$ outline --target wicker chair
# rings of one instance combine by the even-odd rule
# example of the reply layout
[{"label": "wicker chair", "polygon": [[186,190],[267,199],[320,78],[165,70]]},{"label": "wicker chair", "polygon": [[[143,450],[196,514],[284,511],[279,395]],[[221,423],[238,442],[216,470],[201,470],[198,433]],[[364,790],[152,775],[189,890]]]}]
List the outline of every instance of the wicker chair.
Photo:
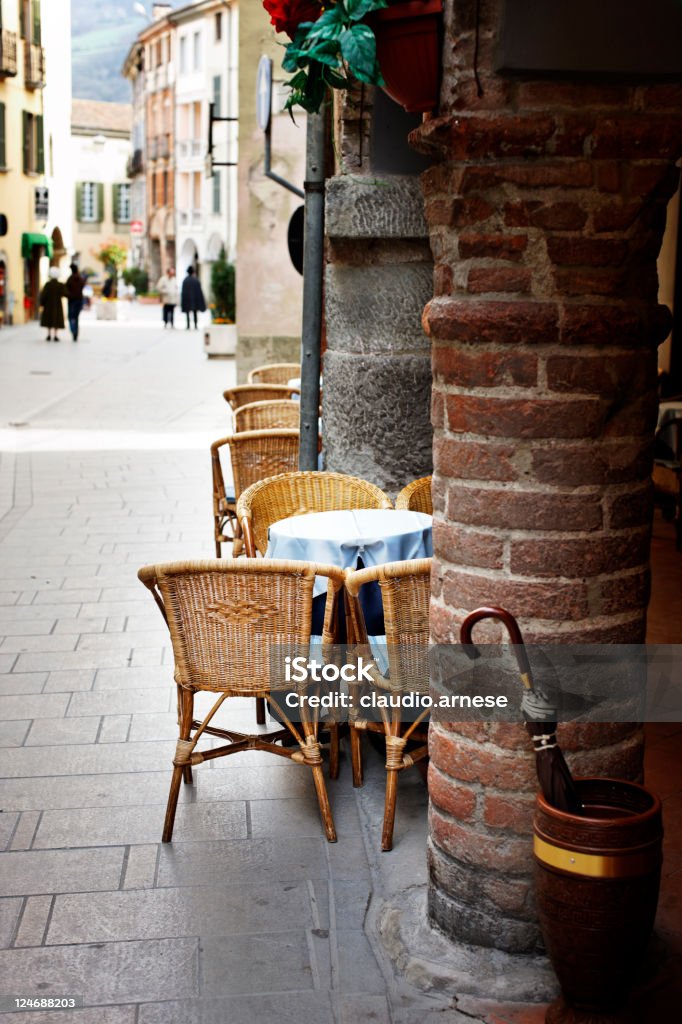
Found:
[{"label": "wicker chair", "polygon": [[248,384],[236,386],[223,392],[223,396],[234,411],[244,405],[264,401],[290,399],[293,394],[297,394],[298,390],[281,385],[267,384]]},{"label": "wicker chair", "polygon": [[[295,470],[298,464],[299,435],[297,430],[280,429],[268,431],[244,431],[215,441],[211,446],[213,493],[214,534],[216,557],[221,558],[221,544],[232,540],[234,556],[242,549],[242,537],[236,509],[236,502],[242,492],[256,482],[277,473]],[[225,485],[220,459],[220,448],[229,444],[233,477],[233,490],[229,492]],[[229,526],[230,534],[225,533]]]},{"label": "wicker chair", "polygon": [[396,509],[403,509],[420,512],[432,515],[433,511],[431,488],[432,476],[426,476],[415,480],[401,490],[396,499]]},{"label": "wicker chair", "polygon": [[259,366],[251,370],[248,375],[247,380],[249,384],[273,384],[286,385],[290,379],[300,378],[301,372],[301,367],[300,363],[278,363]]},{"label": "wicker chair", "polygon": [[[250,749],[265,750],[311,768],[327,840],[337,840],[323,773],[317,721],[301,707],[301,725],[295,726],[281,707],[275,693],[285,687],[272,656],[272,645],[310,643],[314,576],[326,576],[328,581],[323,641],[333,641],[338,597],[345,574],[335,567],[283,561],[224,560],[153,565],[139,569],[138,577],[152,593],[168,626],[173,647],[178,698],[179,733],[162,839],[164,843],[171,841],[181,780],[192,783],[192,767],[208,760]],[[214,715],[228,697],[258,697],[266,699],[283,725],[266,733],[246,734],[212,724]],[[194,720],[194,694],[200,691],[212,692],[219,697],[202,722]],[[227,739],[227,744],[199,752],[196,744],[203,734]],[[338,726],[331,726],[333,756],[338,760]],[[294,736],[295,746],[283,746],[280,742]]]},{"label": "wicker chair", "polygon": [[272,524],[288,517],[316,512],[345,509],[389,509],[393,507],[386,494],[378,487],[362,479],[338,473],[328,472],[289,472],[262,480],[242,491],[237,502],[237,516],[243,535],[247,557],[255,557],[258,552],[265,554],[268,542],[268,530]]},{"label": "wicker chair", "polygon": [[300,420],[300,404],[294,400],[282,399],[281,400],[256,402],[241,406],[234,411],[234,423],[236,432],[257,430],[282,429],[298,429]]},{"label": "wicker chair", "polygon": [[[409,691],[429,693],[428,653],[429,631],[430,573],[432,560],[428,558],[390,563],[346,573],[346,591],[348,595],[348,608],[354,641],[367,645],[367,633],[358,596],[363,585],[376,581],[380,587],[383,605],[389,673],[384,677],[375,665],[373,673],[376,688],[394,693]],[[423,723],[429,712],[425,709],[407,728],[403,728],[400,708],[382,709],[380,722],[369,721],[352,713],[350,722],[351,752],[354,785],[362,785],[362,766],[360,731],[367,730],[383,733],[386,746],[386,781],[385,806],[382,833],[382,851],[392,850],[396,803],[398,772],[428,758],[427,727]],[[406,754],[405,747],[409,739],[419,740],[420,745]]]}]

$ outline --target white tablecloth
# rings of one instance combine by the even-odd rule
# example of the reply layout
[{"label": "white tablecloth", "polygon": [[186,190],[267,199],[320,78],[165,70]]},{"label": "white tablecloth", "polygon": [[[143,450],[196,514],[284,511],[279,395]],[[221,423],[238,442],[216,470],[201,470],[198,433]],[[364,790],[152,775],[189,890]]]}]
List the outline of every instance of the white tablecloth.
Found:
[{"label": "white tablecloth", "polygon": [[[266,557],[282,559],[302,560],[335,565],[344,568],[355,568],[359,558],[366,567],[394,561],[428,557],[432,555],[432,517],[426,514],[404,510],[366,510],[362,509],[322,512],[293,517],[277,522],[270,527]],[[325,580],[317,580],[314,592],[315,596],[326,591]]]}]

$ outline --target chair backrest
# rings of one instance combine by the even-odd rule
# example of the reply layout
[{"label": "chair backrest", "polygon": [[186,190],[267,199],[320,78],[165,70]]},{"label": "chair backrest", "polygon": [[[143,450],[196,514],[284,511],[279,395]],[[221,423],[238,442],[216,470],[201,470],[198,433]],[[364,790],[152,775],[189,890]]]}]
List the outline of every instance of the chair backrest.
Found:
[{"label": "chair backrest", "polygon": [[234,411],[235,432],[284,428],[289,429],[298,429],[300,420],[300,404],[294,400],[283,399],[274,401],[260,401],[241,406]]},{"label": "chair backrest", "polygon": [[249,384],[259,383],[264,384],[281,384],[286,385],[289,380],[301,377],[301,368],[300,363],[277,363],[263,365],[255,368],[250,371],[247,378]]},{"label": "chair backrest", "polygon": [[263,401],[289,399],[298,391],[282,385],[268,384],[247,384],[236,386],[223,392],[223,396],[234,411],[244,405]]},{"label": "chair backrest", "polygon": [[229,443],[235,493],[237,497],[256,482],[277,474],[295,471],[298,465],[299,449],[299,430],[280,429],[274,430],[244,431],[233,435]]},{"label": "chair backrest", "polygon": [[355,633],[361,643],[367,642],[367,633],[358,596],[363,585],[376,581],[379,585],[382,599],[391,688],[410,688],[424,692],[428,687],[429,610],[431,593],[431,558],[389,563],[346,573],[346,589],[349,595],[349,610]]},{"label": "chair backrest", "polygon": [[400,491],[396,499],[396,509],[405,509],[433,515],[433,508],[431,488],[432,477],[429,475],[413,481]]},{"label": "chair backrest", "polygon": [[292,516],[316,512],[346,509],[371,509],[392,508],[391,501],[381,489],[367,481],[340,473],[326,472],[289,472],[260,481],[241,493],[237,505],[237,515],[244,531],[244,539],[247,555],[253,557],[258,550],[263,555],[267,548],[269,527],[274,523]]},{"label": "chair backrest", "polygon": [[311,563],[268,560],[222,559],[146,566],[138,571],[138,578],[150,589],[168,624],[175,658],[175,679],[181,685],[216,691],[251,694],[282,685],[282,678],[276,670],[278,660],[273,645],[281,645],[280,652],[288,645],[308,644],[311,632],[313,591],[315,575],[328,578],[325,639],[330,640],[337,598],[344,579],[344,571],[332,566],[317,566]]}]

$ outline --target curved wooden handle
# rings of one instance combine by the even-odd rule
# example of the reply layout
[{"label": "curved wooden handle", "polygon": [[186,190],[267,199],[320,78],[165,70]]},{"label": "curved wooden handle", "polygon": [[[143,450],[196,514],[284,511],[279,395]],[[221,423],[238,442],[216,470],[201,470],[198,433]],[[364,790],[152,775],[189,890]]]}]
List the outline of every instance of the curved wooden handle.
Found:
[{"label": "curved wooden handle", "polygon": [[473,627],[480,621],[490,618],[500,621],[504,626],[514,647],[516,659],[523,684],[526,689],[533,690],[532,674],[520,628],[514,616],[507,610],[499,606],[483,606],[470,613],[463,621],[460,628],[460,643],[472,649],[471,656],[478,656],[472,640]]}]

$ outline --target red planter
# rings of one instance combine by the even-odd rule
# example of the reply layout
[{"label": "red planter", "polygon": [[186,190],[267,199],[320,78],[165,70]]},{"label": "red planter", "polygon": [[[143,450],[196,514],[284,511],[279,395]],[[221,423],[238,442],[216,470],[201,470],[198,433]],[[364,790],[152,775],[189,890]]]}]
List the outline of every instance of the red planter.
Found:
[{"label": "red planter", "polygon": [[385,83],[384,91],[408,112],[427,112],[437,107],[439,98],[441,55],[441,16],[443,8],[442,0],[397,0],[391,6],[374,14],[371,23],[377,42],[377,57]]}]

